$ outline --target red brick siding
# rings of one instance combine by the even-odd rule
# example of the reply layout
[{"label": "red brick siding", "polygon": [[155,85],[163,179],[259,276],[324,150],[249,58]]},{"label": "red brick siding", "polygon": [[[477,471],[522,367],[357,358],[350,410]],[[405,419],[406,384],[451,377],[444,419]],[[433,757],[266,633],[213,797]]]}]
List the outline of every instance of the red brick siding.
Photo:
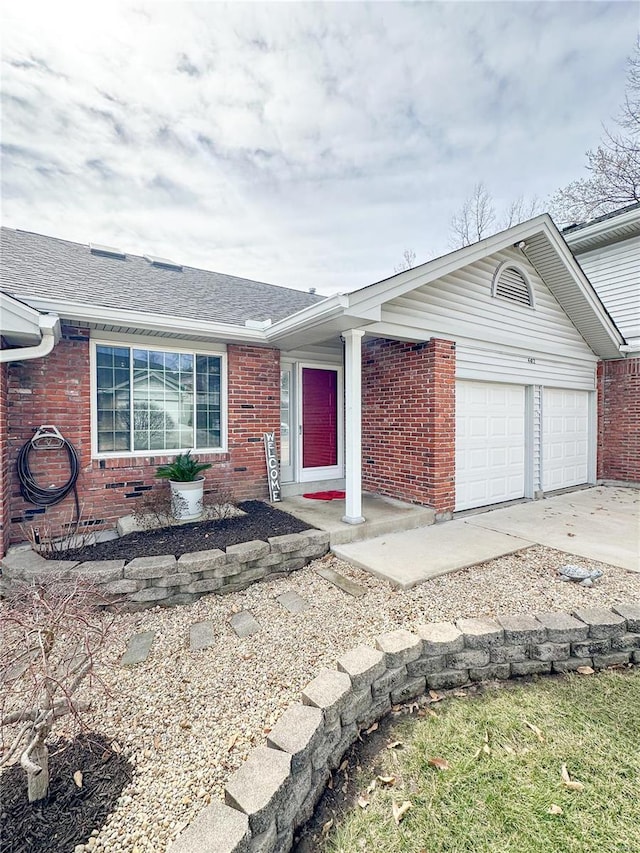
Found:
[{"label": "red brick siding", "polygon": [[[62,340],[46,358],[12,364],[9,371],[8,410],[8,454],[11,473],[11,541],[24,539],[23,525],[44,522],[56,533],[75,516],[73,495],[44,511],[22,500],[14,464],[20,448],[33,435],[33,428],[43,424],[54,424],[75,447],[80,457],[79,495],[84,521],[100,526],[113,527],[117,519],[131,512],[135,501],[151,486],[167,488],[154,477],[157,465],[170,460],[172,456],[91,460],[89,335],[86,330],[64,327]],[[238,499],[263,498],[268,496],[262,432],[275,430],[279,434],[280,408],[279,351],[243,346],[229,346],[227,355],[228,371],[228,452],[221,454],[197,454],[200,460],[213,462],[213,468],[205,472],[205,486],[221,482],[230,487]],[[41,451],[30,455],[30,465],[38,483],[61,485],[68,477],[68,465],[65,451]]]},{"label": "red brick siding", "polygon": [[434,507],[439,512],[453,512],[455,500],[455,345],[449,341],[434,339],[426,343],[413,344],[387,340],[376,339],[364,342],[362,375],[363,389],[363,487],[381,494]]},{"label": "red brick siding", "polygon": [[599,478],[625,481],[640,482],[640,358],[628,359],[602,362],[599,366],[598,400],[599,404],[598,443],[598,474]]},{"label": "red brick siding", "polygon": [[5,553],[9,543],[10,509],[10,468],[7,438],[7,422],[8,402],[7,398],[8,382],[8,364],[0,364],[0,555]]}]

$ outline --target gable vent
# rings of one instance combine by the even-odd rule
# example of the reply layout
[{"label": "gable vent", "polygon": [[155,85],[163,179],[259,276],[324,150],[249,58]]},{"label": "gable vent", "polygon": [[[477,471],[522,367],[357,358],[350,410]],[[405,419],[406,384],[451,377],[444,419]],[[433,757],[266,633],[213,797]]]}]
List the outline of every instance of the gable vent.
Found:
[{"label": "gable vent", "polygon": [[532,292],[528,281],[523,272],[511,265],[501,265],[496,272],[493,283],[492,294],[494,297],[498,297],[531,307],[533,306]]},{"label": "gable vent", "polygon": [[182,271],[183,266],[165,258],[149,255],[144,255],[145,260],[146,260],[153,266]]},{"label": "gable vent", "polygon": [[103,245],[93,243],[89,243],[89,247],[91,254],[100,256],[117,258],[122,259],[126,259],[126,253],[119,249]]}]

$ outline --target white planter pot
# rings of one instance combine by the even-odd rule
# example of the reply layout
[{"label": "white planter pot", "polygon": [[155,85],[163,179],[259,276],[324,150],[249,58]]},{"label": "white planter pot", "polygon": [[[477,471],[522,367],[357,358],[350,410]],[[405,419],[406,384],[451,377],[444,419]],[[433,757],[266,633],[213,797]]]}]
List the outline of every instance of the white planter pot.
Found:
[{"label": "white planter pot", "polygon": [[195,520],[201,517],[203,512],[203,494],[204,476],[194,481],[188,482],[182,482],[170,480],[172,512],[175,518],[182,521],[189,520]]}]

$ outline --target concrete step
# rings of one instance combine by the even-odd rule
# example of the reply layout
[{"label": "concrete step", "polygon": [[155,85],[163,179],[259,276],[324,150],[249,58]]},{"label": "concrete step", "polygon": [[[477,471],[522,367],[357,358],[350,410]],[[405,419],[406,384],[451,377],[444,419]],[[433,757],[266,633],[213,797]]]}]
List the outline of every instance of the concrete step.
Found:
[{"label": "concrete step", "polygon": [[351,525],[342,521],[345,509],[344,500],[324,501],[306,499],[301,496],[289,496],[278,505],[279,508],[307,522],[310,526],[329,532],[331,547],[370,539],[391,533],[410,530],[431,525],[435,522],[435,511],[428,507],[409,504],[369,493],[363,495],[362,505],[365,522],[358,525]]}]

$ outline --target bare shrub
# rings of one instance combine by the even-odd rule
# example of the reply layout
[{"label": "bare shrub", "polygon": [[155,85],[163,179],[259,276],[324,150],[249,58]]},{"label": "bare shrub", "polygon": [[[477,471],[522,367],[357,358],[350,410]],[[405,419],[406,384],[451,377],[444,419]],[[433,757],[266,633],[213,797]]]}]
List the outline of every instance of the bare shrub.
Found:
[{"label": "bare shrub", "polygon": [[90,708],[87,700],[75,698],[80,688],[88,688],[94,683],[106,687],[95,671],[96,658],[113,626],[115,616],[103,608],[109,602],[92,586],[79,577],[73,581],[54,579],[45,582],[15,585],[9,592],[3,605],[0,632],[0,682],[2,686],[0,725],[0,766],[14,763],[18,758],[27,776],[27,792],[30,803],[47,797],[49,786],[47,739],[59,719],[70,716],[80,727],[82,714]]},{"label": "bare shrub", "polygon": [[[75,508],[69,509],[68,520],[63,522],[54,529],[45,519],[39,522],[33,522],[29,524],[22,524],[20,528],[25,539],[29,541],[34,551],[45,556],[49,554],[58,553],[71,549],[80,548],[94,544],[96,540],[95,532],[86,530],[86,521],[83,517],[85,508],[81,504],[79,514],[76,515]],[[67,531],[61,535],[60,529]]]},{"label": "bare shrub", "polygon": [[170,491],[166,488],[158,487],[160,488],[154,488],[144,493],[142,498],[137,501],[132,514],[136,522],[145,529],[154,529],[170,525],[172,521],[172,511]]},{"label": "bare shrub", "polygon": [[241,513],[237,506],[237,500],[231,486],[224,482],[215,483],[214,481],[206,490],[203,497],[203,506],[206,517],[213,519],[220,520],[232,517]]}]

